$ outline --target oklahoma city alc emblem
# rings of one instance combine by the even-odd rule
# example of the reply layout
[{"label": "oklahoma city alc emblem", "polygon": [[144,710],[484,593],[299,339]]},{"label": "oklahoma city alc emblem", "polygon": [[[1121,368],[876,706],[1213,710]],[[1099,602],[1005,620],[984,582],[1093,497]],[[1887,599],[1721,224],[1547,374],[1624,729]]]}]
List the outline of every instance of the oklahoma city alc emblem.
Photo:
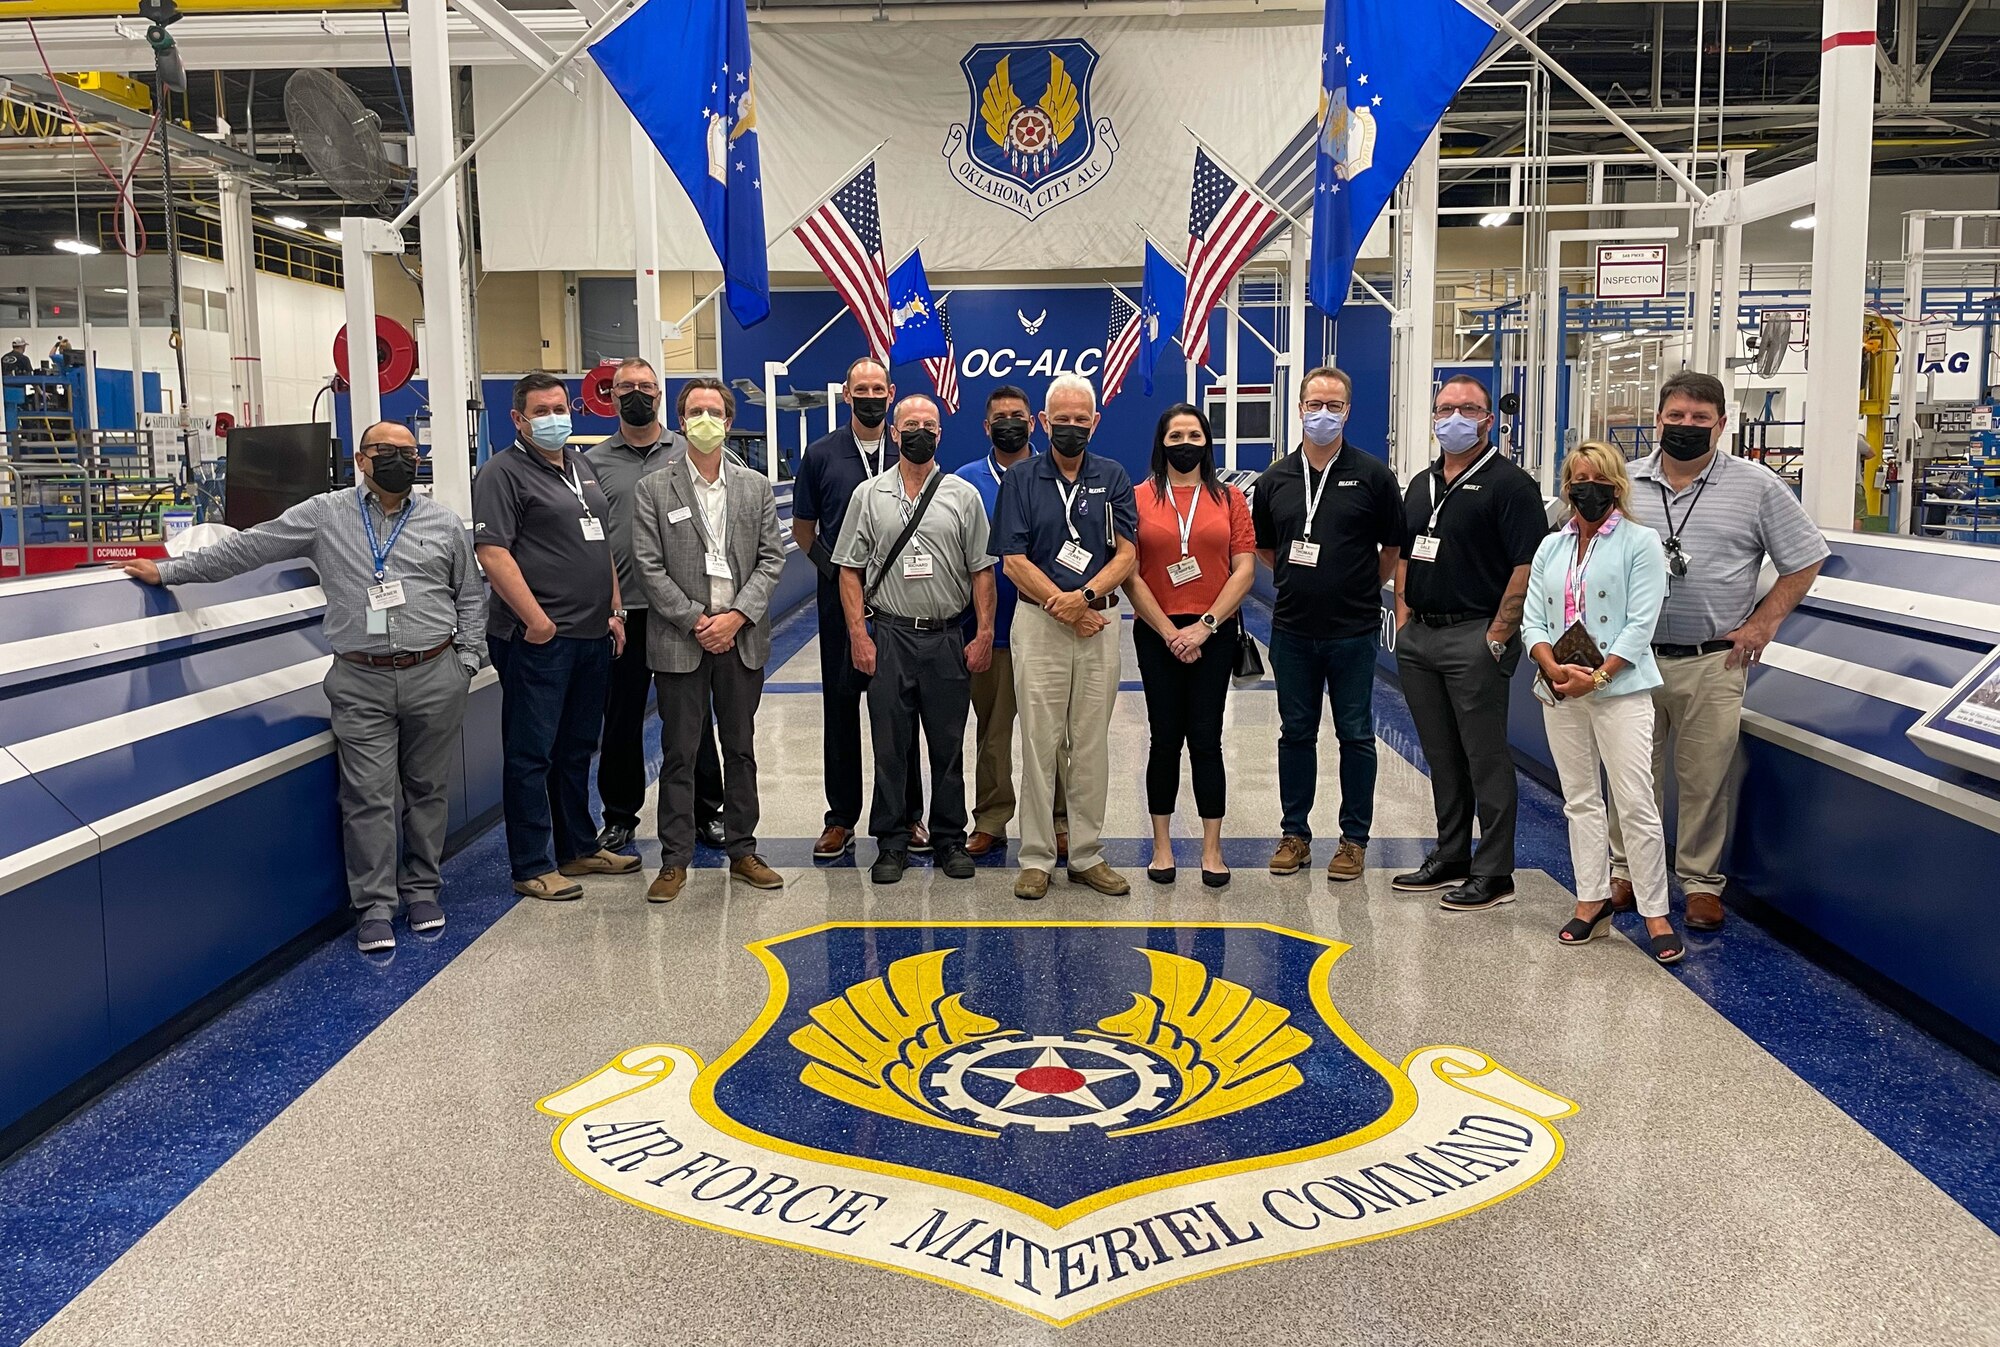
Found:
[{"label": "oklahoma city alc emblem", "polygon": [[1118,143],[1109,117],[1093,118],[1090,105],[1091,80],[1100,57],[1091,44],[1078,38],[1046,42],[980,43],[971,48],[961,62],[972,104],[967,121],[950,127],[942,151],[952,177],[969,192],[1032,219],[1095,186],[1109,172]]},{"label": "oklahoma city alc emblem", "polygon": [[1559,1162],[1563,1141],[1549,1124],[1576,1109],[1465,1047],[1424,1047],[1394,1067],[1349,1030],[1330,1000],[1329,973],[1347,945],[1262,924],[998,923],[833,923],[752,944],[771,982],[758,1020],[712,1065],[675,1045],[641,1046],[537,1106],[561,1120],[552,1141],[559,1160],[582,1180],[639,1206],[719,1230],[910,1272],[1061,1324],[1179,1281],[1394,1234],[1472,1212],[1531,1186]]}]

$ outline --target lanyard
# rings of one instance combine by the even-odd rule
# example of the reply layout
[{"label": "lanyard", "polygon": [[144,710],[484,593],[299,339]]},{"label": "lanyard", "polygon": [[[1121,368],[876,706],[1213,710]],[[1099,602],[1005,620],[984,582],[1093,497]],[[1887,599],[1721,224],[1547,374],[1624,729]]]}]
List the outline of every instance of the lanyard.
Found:
[{"label": "lanyard", "polygon": [[997,457],[989,453],[989,466],[996,483],[1003,479],[1009,468],[997,464]]},{"label": "lanyard", "polygon": [[[906,526],[914,513],[917,499],[921,498],[923,488],[919,488],[918,498],[909,497],[899,478],[896,494],[902,521]],[[928,486],[930,478],[926,476],[925,485]],[[942,471],[933,465],[933,472]]]},{"label": "lanyard", "polygon": [[1594,556],[1595,550],[1603,535],[1600,529],[1584,549],[1580,564],[1572,551],[1565,583],[1565,602],[1576,609],[1578,620],[1582,619],[1586,608],[1585,597],[1587,590],[1584,584],[1589,564]]},{"label": "lanyard", "polygon": [[1318,490],[1313,489],[1310,465],[1301,453],[1301,469],[1306,491],[1306,502],[1303,535],[1309,540],[1314,530],[1317,511],[1338,458],[1329,461],[1320,478]]},{"label": "lanyard", "polygon": [[885,437],[877,442],[874,459],[871,461],[867,450],[863,449],[857,438],[856,443],[857,452],[869,476],[879,475],[885,469],[887,441]]},{"label": "lanyard", "polygon": [[1185,558],[1191,555],[1190,544],[1192,524],[1198,510],[1201,498],[1205,493],[1202,483],[1197,483],[1193,489],[1193,498],[1186,516],[1181,516],[1177,503],[1173,501],[1172,492],[1174,488],[1169,484],[1169,501],[1178,521],[1181,556]]},{"label": "lanyard", "polygon": [[1063,502],[1065,526],[1070,540],[1080,544],[1080,536],[1075,526],[1073,514],[1074,503],[1083,486],[1080,472],[1078,478],[1067,493],[1064,492],[1059,475],[1055,480],[1055,488]]},{"label": "lanyard", "polygon": [[1429,487],[1432,509],[1426,533],[1435,535],[1444,504],[1456,490],[1478,472],[1497,455],[1498,449],[1496,444],[1468,470],[1451,483],[1440,498],[1437,487],[1440,472],[1433,470],[1430,475]]},{"label": "lanyard", "polygon": [[718,477],[712,487],[689,459],[686,464],[696,501],[701,511],[712,551],[718,554],[722,554],[725,540],[721,535],[727,524],[727,495],[722,467],[718,464]]},{"label": "lanyard", "polygon": [[363,489],[356,493],[374,565],[374,574],[378,583],[385,579],[387,560],[415,508],[413,495],[408,498],[390,535],[386,546],[378,545],[377,536],[367,506],[367,490]]},{"label": "lanyard", "polygon": [[1705,474],[1700,480],[1695,491],[1678,525],[1674,524],[1668,492],[1664,483],[1656,479],[1656,485],[1661,495],[1663,510],[1669,525],[1667,544],[1678,546],[1681,533],[1684,529],[1709,480],[1709,476]]},{"label": "lanyard", "polygon": [[564,468],[558,469],[522,446],[522,450],[541,463],[543,468],[558,477],[575,497],[583,510],[585,518],[593,517],[594,513],[585,498],[579,469],[566,463]]}]

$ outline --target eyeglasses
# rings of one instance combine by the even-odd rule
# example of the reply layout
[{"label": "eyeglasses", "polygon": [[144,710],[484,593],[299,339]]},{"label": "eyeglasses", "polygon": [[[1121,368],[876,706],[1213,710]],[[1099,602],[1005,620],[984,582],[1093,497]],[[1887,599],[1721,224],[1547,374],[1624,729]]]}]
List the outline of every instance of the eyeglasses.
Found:
[{"label": "eyeglasses", "polygon": [[1473,419],[1484,418],[1490,414],[1489,409],[1481,405],[1471,404],[1456,404],[1454,405],[1438,405],[1434,410],[1434,419],[1442,419],[1455,414],[1461,414]]},{"label": "eyeglasses", "polygon": [[1302,403],[1302,410],[1308,414],[1325,411],[1337,414],[1345,413],[1349,407],[1349,403],[1345,401],[1333,401],[1309,400]]},{"label": "eyeglasses", "polygon": [[651,382],[637,383],[618,382],[613,385],[612,391],[620,396],[633,392],[638,392],[657,397],[661,393],[660,385]]},{"label": "eyeglasses", "polygon": [[901,427],[899,433],[906,433],[912,431],[927,431],[933,434],[939,433],[941,428],[940,422],[933,420],[921,420],[911,422]]}]

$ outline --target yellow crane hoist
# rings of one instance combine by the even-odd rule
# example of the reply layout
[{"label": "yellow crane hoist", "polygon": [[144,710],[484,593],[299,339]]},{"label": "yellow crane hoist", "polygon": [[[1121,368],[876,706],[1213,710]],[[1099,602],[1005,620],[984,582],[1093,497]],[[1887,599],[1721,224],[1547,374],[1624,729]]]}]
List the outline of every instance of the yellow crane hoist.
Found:
[{"label": "yellow crane hoist", "polygon": [[1859,411],[1864,419],[1868,454],[1862,465],[1861,480],[1866,515],[1876,517],[1883,515],[1882,469],[1884,464],[1885,424],[1895,387],[1895,376],[1899,343],[1895,320],[1873,311],[1864,313]]}]

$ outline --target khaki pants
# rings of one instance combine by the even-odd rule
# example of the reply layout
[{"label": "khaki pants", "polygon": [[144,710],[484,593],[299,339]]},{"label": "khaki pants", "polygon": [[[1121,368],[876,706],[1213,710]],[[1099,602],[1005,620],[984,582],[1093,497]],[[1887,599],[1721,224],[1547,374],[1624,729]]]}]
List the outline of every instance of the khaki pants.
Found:
[{"label": "khaki pants", "polygon": [[[1658,661],[1664,684],[1652,691],[1655,719],[1652,752],[1655,787],[1664,813],[1664,783],[1670,733],[1677,789],[1678,812],[1674,869],[1687,893],[1721,895],[1725,881],[1719,869],[1728,833],[1732,807],[1730,785],[1739,735],[1747,668],[1728,669],[1729,650],[1708,655]],[[1632,877],[1615,803],[1607,801],[1612,876],[1629,881]]]},{"label": "khaki pants", "polygon": [[[1003,838],[1017,808],[1013,771],[1016,702],[1011,648],[996,648],[988,671],[972,674],[972,705],[976,721],[975,783],[972,830]],[[1058,832],[1068,830],[1065,791],[1066,764],[1058,764],[1054,794],[1054,816]]]},{"label": "khaki pants", "polygon": [[1070,838],[1068,867],[1076,871],[1088,870],[1103,861],[1100,839],[1108,791],[1108,733],[1122,669],[1116,612],[1112,624],[1092,638],[1079,638],[1072,629],[1041,611],[1024,605],[1018,608],[1010,640],[1016,695],[1022,729],[1021,835],[1020,868],[1052,872],[1055,865],[1054,793],[1057,774],[1067,744],[1067,798]]}]

